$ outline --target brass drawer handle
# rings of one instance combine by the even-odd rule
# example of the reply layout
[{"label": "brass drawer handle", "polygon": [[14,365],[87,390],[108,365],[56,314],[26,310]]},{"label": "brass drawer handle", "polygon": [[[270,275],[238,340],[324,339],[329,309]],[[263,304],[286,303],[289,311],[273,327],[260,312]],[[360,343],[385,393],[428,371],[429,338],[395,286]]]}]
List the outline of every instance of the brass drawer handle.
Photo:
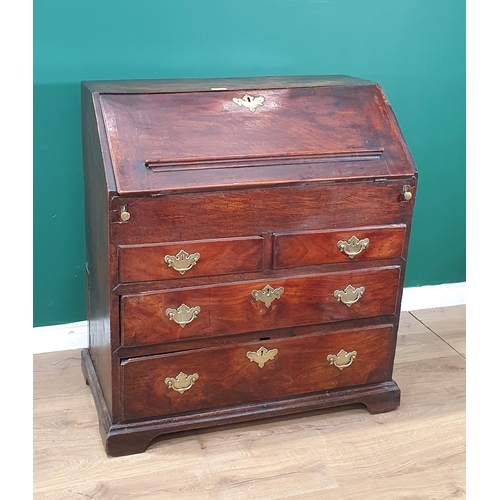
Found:
[{"label": "brass drawer handle", "polygon": [[280,298],[284,291],[284,287],[279,287],[275,289],[270,286],[271,285],[267,285],[261,290],[252,290],[252,296],[256,299],[263,302],[266,306],[266,308],[269,308],[272,302],[276,299]]},{"label": "brass drawer handle", "polygon": [[344,291],[340,290],[334,290],[334,297],[339,301],[340,301],[349,307],[354,303],[358,301],[362,296],[365,290],[365,287],[354,288],[352,285],[348,285]]},{"label": "brass drawer handle", "polygon": [[245,354],[251,362],[256,362],[261,370],[265,363],[270,360],[273,360],[279,350],[275,349],[267,350],[265,347],[261,347],[255,352],[250,351]]},{"label": "brass drawer handle", "polygon": [[182,275],[196,264],[200,257],[200,255],[198,252],[191,254],[189,254],[183,250],[180,250],[176,256],[165,255],[164,259],[168,266],[171,267],[177,271]]},{"label": "brass drawer handle", "polygon": [[327,358],[328,364],[336,366],[340,371],[352,364],[357,355],[357,351],[347,352],[343,349],[340,350],[338,354],[334,355],[335,354],[329,354]]},{"label": "brass drawer handle", "polygon": [[362,251],[368,247],[369,243],[369,239],[367,238],[360,240],[357,237],[353,235],[349,240],[345,241],[341,240],[337,242],[337,246],[341,252],[343,252],[347,255],[352,259],[357,255],[361,253]]},{"label": "brass drawer handle", "polygon": [[264,97],[261,96],[257,97],[253,97],[247,94],[246,94],[241,98],[232,98],[233,102],[239,106],[242,106],[248,109],[252,112],[255,112],[256,108],[263,105],[264,101]]},{"label": "brass drawer handle", "polygon": [[181,371],[177,376],[173,378],[167,377],[164,381],[168,388],[170,388],[181,394],[190,389],[194,384],[199,377],[198,373],[187,375]]},{"label": "brass drawer handle", "polygon": [[164,311],[166,315],[169,319],[174,321],[178,324],[184,329],[185,325],[193,321],[201,310],[200,306],[189,307],[185,304],[183,304],[176,309],[169,308]]}]

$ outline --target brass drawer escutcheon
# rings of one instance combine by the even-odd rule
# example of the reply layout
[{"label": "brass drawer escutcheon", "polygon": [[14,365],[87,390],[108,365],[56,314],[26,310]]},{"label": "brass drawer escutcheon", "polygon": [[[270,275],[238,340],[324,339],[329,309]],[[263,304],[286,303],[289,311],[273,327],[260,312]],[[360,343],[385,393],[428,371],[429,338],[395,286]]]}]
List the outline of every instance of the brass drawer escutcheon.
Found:
[{"label": "brass drawer escutcheon", "polygon": [[279,287],[275,289],[270,286],[271,285],[267,285],[261,290],[252,290],[252,296],[256,299],[263,302],[266,306],[266,308],[269,308],[272,302],[276,299],[280,298],[284,291],[284,287]]},{"label": "brass drawer escutcheon", "polygon": [[354,235],[347,241],[341,240],[337,242],[337,246],[339,250],[347,255],[352,259],[357,255],[361,253],[362,251],[368,247],[369,243],[369,239],[367,238],[360,240]]},{"label": "brass drawer escutcheon", "polygon": [[340,301],[349,307],[354,303],[358,301],[362,296],[365,290],[365,287],[354,288],[352,285],[348,285],[344,291],[340,290],[334,290],[334,297],[339,301]]},{"label": "brass drawer escutcheon", "polygon": [[327,358],[328,364],[336,366],[340,371],[347,367],[351,365],[355,359],[357,355],[357,351],[347,352],[342,348],[336,355],[332,354],[328,354]]},{"label": "brass drawer escutcheon", "polygon": [[194,384],[199,377],[198,372],[187,376],[184,372],[180,372],[177,376],[173,378],[167,377],[164,381],[168,388],[170,388],[181,394],[190,389]]},{"label": "brass drawer escutcheon", "polygon": [[198,252],[191,254],[189,254],[183,250],[180,250],[176,256],[165,255],[164,259],[168,266],[171,267],[177,271],[182,275],[196,264],[200,257],[200,255]]},{"label": "brass drawer escutcheon", "polygon": [[232,98],[233,102],[239,106],[242,106],[248,109],[252,112],[255,112],[256,108],[263,105],[264,101],[264,97],[261,96],[257,97],[253,97],[247,94],[246,94],[241,98]]},{"label": "brass drawer escutcheon", "polygon": [[256,362],[261,370],[265,363],[270,360],[273,360],[279,350],[275,349],[268,350],[262,346],[255,352],[250,351],[245,354],[251,362]]},{"label": "brass drawer escutcheon", "polygon": [[193,321],[201,310],[200,306],[189,307],[185,304],[183,304],[176,309],[171,308],[165,309],[165,314],[169,319],[174,321],[178,324],[184,329],[185,325]]}]

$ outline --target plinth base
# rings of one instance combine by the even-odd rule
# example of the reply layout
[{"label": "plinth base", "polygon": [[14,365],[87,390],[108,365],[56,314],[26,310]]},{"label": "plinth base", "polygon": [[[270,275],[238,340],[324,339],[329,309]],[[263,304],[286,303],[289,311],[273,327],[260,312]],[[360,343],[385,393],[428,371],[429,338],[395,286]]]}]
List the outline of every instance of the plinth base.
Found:
[{"label": "plinth base", "polygon": [[120,456],[144,452],[152,441],[159,436],[191,430],[200,429],[287,415],[357,403],[365,405],[369,413],[373,414],[391,411],[397,408],[400,402],[400,389],[394,381],[336,390],[302,396],[236,406],[137,422],[112,423],[89,351],[85,348],[82,352],[82,369],[86,383],[90,386],[97,410],[101,435],[108,456]]}]

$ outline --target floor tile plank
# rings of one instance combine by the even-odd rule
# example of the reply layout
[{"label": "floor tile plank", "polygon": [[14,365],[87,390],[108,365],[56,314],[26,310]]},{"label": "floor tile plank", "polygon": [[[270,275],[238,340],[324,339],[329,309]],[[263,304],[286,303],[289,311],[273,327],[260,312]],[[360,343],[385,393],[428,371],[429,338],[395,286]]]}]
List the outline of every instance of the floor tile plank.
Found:
[{"label": "floor tile plank", "polygon": [[456,350],[463,356],[466,357],[466,339],[465,335],[466,319],[466,305],[462,305],[451,307],[411,311],[411,314],[424,324],[431,330]]}]

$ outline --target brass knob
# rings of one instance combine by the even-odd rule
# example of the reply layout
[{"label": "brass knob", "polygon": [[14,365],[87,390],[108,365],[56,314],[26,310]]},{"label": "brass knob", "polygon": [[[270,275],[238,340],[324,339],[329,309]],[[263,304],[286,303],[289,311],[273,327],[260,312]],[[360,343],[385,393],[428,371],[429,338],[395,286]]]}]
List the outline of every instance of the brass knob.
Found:
[{"label": "brass knob", "polygon": [[406,185],[404,186],[403,187],[403,196],[405,201],[409,201],[411,200],[413,196],[410,190],[410,186]]},{"label": "brass knob", "polygon": [[120,207],[120,218],[123,222],[127,222],[130,218],[130,214],[127,210],[127,206],[126,205]]}]

